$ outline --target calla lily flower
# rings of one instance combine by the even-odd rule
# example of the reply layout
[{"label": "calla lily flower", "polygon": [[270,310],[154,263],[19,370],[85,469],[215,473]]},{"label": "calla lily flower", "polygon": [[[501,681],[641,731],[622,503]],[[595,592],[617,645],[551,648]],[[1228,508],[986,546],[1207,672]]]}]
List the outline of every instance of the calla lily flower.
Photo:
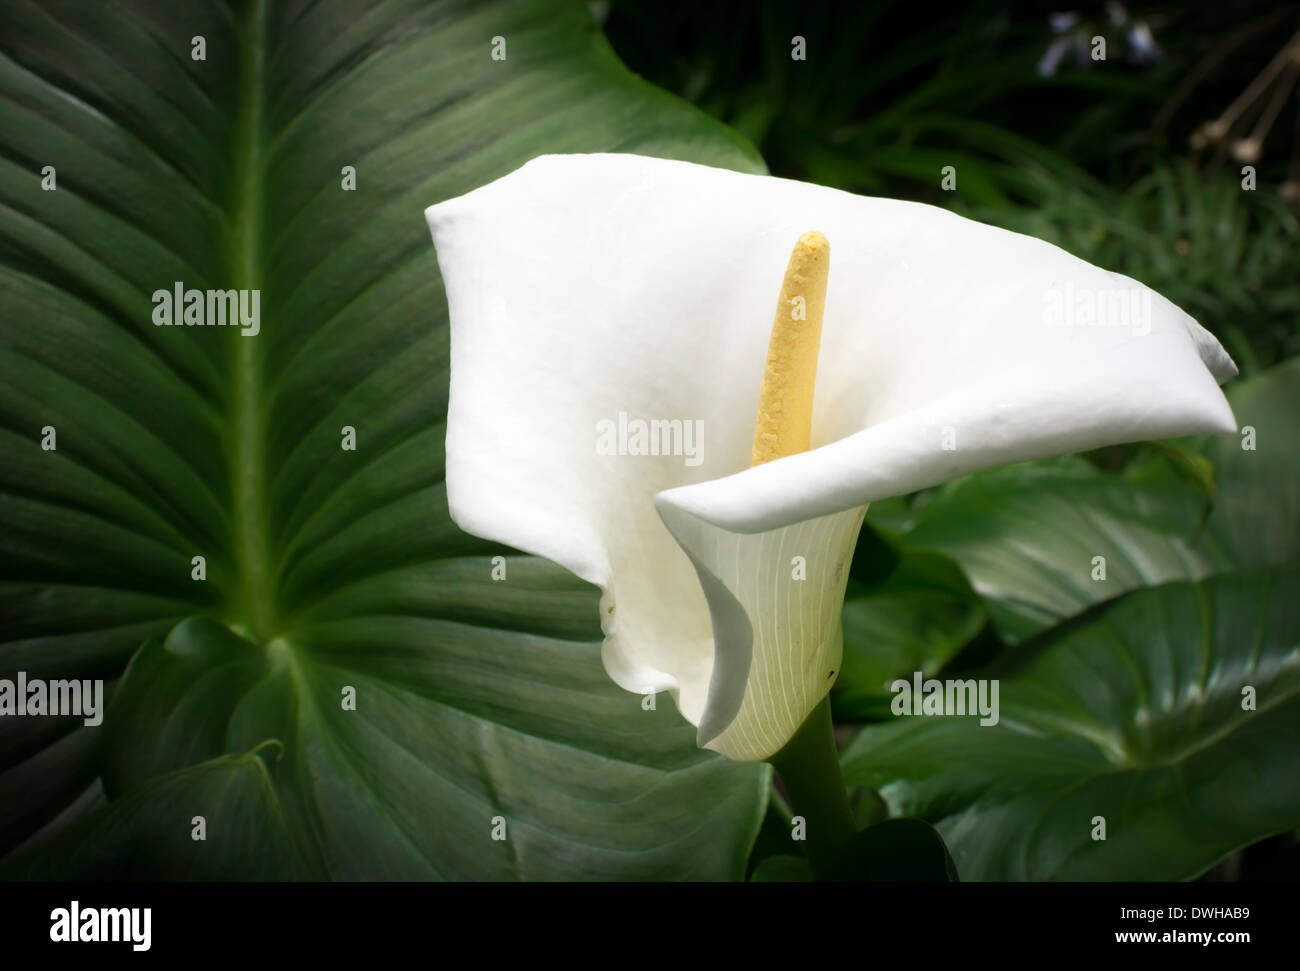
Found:
[{"label": "calla lily flower", "polygon": [[[1113,444],[1236,429],[1219,384],[1237,372],[1227,353],[1199,324],[1157,293],[1036,239],[987,226],[928,205],[859,196],[810,184],[634,155],[541,156],[501,179],[427,210],[450,310],[451,372],[446,475],[450,515],[466,531],[554,561],[602,589],[603,664],[614,681],[633,692],[669,691],[705,747],[742,761],[768,759],[780,750],[829,691],[841,662],[840,614],[850,560],[866,506],[984,468]],[[806,449],[755,464],[772,369],[785,352],[771,322],[803,309],[790,248],[811,229],[822,234],[832,253],[825,293]],[[793,410],[777,382],[770,406]]]}]

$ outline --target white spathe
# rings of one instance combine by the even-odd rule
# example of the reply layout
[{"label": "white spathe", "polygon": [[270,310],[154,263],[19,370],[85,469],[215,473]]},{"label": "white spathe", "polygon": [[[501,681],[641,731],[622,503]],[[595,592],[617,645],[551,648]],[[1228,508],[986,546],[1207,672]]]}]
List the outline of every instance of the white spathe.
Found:
[{"label": "white spathe", "polygon": [[[865,505],[984,468],[1123,442],[1236,430],[1233,414],[1217,385],[1237,371],[1217,341],[1184,312],[1135,281],[1088,264],[1043,241],[980,224],[932,206],[856,195],[804,183],[631,155],[542,156],[495,182],[427,210],[451,313],[451,381],[447,439],[447,487],[451,516],[464,530],[555,561],[600,587],[605,667],[616,682],[634,692],[669,689],[703,745],[738,759],[764,759],[779,750],[829,689],[840,659],[839,616],[848,566]],[[777,295],[794,240],[814,228],[830,240],[831,265],[813,413],[812,450],[749,469],[758,398]],[[698,422],[697,454],[643,454],[652,420]],[[667,452],[678,442],[657,426]]]}]

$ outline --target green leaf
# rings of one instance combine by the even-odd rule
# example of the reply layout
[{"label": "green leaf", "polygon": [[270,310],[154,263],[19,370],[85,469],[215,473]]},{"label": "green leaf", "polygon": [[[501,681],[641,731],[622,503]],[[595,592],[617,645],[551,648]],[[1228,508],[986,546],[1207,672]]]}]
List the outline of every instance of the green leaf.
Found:
[{"label": "green leaf", "polygon": [[934,553],[906,550],[892,573],[882,582],[872,587],[851,582],[843,611],[844,650],[841,671],[834,687],[833,704],[837,721],[887,716],[890,701],[889,684],[899,677],[909,678],[917,670],[930,677],[978,635],[986,620],[986,612],[957,566],[950,558]]},{"label": "green leaf", "polygon": [[849,793],[850,805],[855,827],[863,829],[888,819],[888,806],[877,790],[866,786],[852,786]]},{"label": "green leaf", "polygon": [[[971,677],[1000,678],[999,723],[982,727],[976,717],[915,716],[863,729],[842,756],[846,782],[878,787],[894,813],[924,818],[940,829],[965,880],[1170,880],[1192,878],[1235,849],[1300,825],[1300,777],[1294,767],[1300,736],[1300,566],[1227,573],[1200,583],[1175,582],[1109,602],[1022,648],[1017,655]],[[1106,839],[1093,839],[1103,819]]]},{"label": "green leaf", "polygon": [[[471,873],[498,879],[555,877],[571,871],[578,853],[584,878],[703,878],[740,871],[758,820],[742,845],[732,838],[736,819],[749,820],[767,773],[703,754],[666,698],[655,711],[642,711],[640,698],[610,686],[588,643],[475,629],[439,621],[378,620],[310,631],[301,650],[274,641],[269,650],[239,638],[214,620],[183,621],[162,644],[150,644],[134,658],[109,710],[105,782],[110,794],[144,788],[157,773],[276,738],[286,751],[271,768],[287,806],[319,858],[337,878],[429,879]],[[517,598],[581,586],[549,566],[523,559],[509,585]],[[347,686],[356,689],[356,710],[344,710],[340,695]],[[495,819],[503,819],[505,839],[493,839]]]},{"label": "green leaf", "polygon": [[764,862],[771,857],[782,855],[791,848],[791,812],[784,799],[783,795],[773,787],[769,795],[767,810],[760,830],[750,851],[747,866],[747,875],[750,880],[754,879],[754,875]]},{"label": "green leaf", "polygon": [[[102,731],[39,718],[8,725],[0,750],[0,853],[19,843],[71,802],[102,769],[113,802],[94,824],[133,834],[115,843],[123,872],[172,866],[167,849],[183,824],[144,797],[173,773],[276,739],[284,749],[269,771],[293,837],[312,873],[345,878],[738,878],[763,815],[770,771],[703,754],[666,696],[651,711],[607,680],[600,663],[595,592],[558,569],[462,535],[449,521],[442,475],[449,354],[445,300],[422,209],[495,179],[543,152],[639,151],[759,172],[763,163],[738,136],[630,74],[613,56],[582,3],[394,0],[365,10],[350,2],[139,2],[127,8],[14,0],[0,16],[0,617],[0,676],[117,678],[132,659]],[[260,290],[260,333],[215,326],[155,326],[153,293],[184,288]],[[227,790],[242,809],[208,840],[201,872],[258,876],[284,858],[243,856],[266,822],[242,782]],[[57,189],[42,190],[44,165],[56,167]],[[495,555],[506,556],[507,579],[492,580]],[[205,38],[206,60],[192,59],[192,37]],[[344,189],[344,166],[355,167],[355,191]],[[205,776],[194,783],[228,808]],[[356,689],[356,711],[343,708],[346,687]],[[490,838],[499,815],[509,838]]]},{"label": "green leaf", "polygon": [[[976,473],[948,486],[925,506],[915,527],[903,538],[904,550],[936,550],[956,559],[986,603],[992,620],[1006,641],[1021,641],[1095,604],[1132,590],[1178,579],[1198,579],[1238,567],[1283,563],[1300,554],[1300,387],[1300,359],[1294,359],[1256,377],[1230,385],[1227,393],[1240,427],[1254,429],[1254,450],[1242,449],[1246,436],[1212,436],[1172,445],[1177,456],[1140,464],[1122,474],[1104,472],[1077,457],[1025,464]],[[1097,557],[1104,557],[1105,580],[1099,578]],[[1213,499],[1204,495],[1212,481]]]},{"label": "green leaf", "polygon": [[1196,451],[1183,440],[1165,440],[1145,444],[1147,448],[1167,459],[1169,467],[1183,480],[1190,485],[1209,502],[1213,500],[1216,490],[1214,478],[1214,463],[1204,455]]},{"label": "green leaf", "polygon": [[884,820],[861,831],[845,848],[836,879],[845,881],[898,882],[957,882],[957,869],[940,834],[924,820],[903,817]]},{"label": "green leaf", "polygon": [[81,819],[34,851],[22,853],[0,865],[0,878],[72,881],[99,880],[257,880],[308,879],[314,875],[294,842],[291,829],[261,759],[255,754],[222,757],[160,777],[100,812]]},{"label": "green leaf", "polygon": [[1173,478],[1154,485],[1139,485],[1096,468],[1078,457],[999,468],[973,475],[952,484],[929,503],[916,528],[905,537],[906,549],[939,551],[957,561],[987,605],[990,618],[1004,639],[1014,643],[1040,632],[1094,604],[1134,589],[1177,579],[1202,577],[1222,570],[1229,562],[1226,552],[1203,534],[1204,501],[1189,484]]},{"label": "green leaf", "polygon": [[815,882],[810,863],[803,857],[788,855],[767,856],[756,868],[750,878],[750,882]]},{"label": "green leaf", "polygon": [[1300,553],[1300,419],[1300,356],[1229,388],[1229,398],[1242,435],[1209,437],[1197,443],[1215,469],[1216,486],[1215,501],[1205,530],[1226,548],[1233,561],[1240,564],[1284,563]]}]

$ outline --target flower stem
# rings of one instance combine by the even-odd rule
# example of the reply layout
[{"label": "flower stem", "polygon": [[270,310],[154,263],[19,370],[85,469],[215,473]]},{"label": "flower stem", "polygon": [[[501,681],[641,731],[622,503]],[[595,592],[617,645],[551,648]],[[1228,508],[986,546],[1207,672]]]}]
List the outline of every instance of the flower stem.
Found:
[{"label": "flower stem", "polygon": [[788,796],[794,814],[804,818],[807,854],[815,876],[820,880],[830,879],[843,860],[842,851],[857,835],[840,770],[838,755],[834,740],[829,696],[816,707],[786,746],[769,760],[779,775]]}]

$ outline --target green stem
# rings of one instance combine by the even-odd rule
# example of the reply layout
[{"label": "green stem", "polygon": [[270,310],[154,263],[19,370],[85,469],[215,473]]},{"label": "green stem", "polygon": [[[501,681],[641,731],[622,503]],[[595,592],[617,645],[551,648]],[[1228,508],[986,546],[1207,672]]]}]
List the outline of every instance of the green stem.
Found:
[{"label": "green stem", "polygon": [[769,760],[779,775],[790,801],[793,813],[805,819],[805,844],[814,875],[819,879],[830,879],[843,859],[843,851],[857,834],[841,773],[834,737],[828,696],[816,707],[786,746]]}]

